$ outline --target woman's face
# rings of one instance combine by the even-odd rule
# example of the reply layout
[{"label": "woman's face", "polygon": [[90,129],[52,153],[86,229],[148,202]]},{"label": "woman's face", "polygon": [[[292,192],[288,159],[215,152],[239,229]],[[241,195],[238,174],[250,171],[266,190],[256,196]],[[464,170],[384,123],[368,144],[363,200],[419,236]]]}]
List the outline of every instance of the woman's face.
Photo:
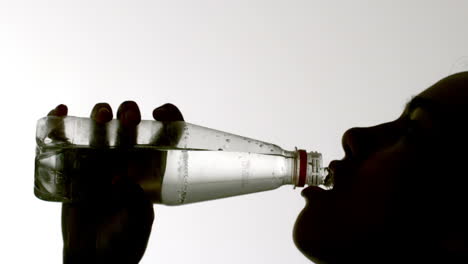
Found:
[{"label": "woman's face", "polygon": [[435,250],[440,247],[434,242],[441,237],[433,220],[434,208],[443,208],[443,199],[435,197],[435,186],[441,186],[448,175],[444,175],[443,167],[448,165],[443,160],[448,154],[448,147],[463,140],[460,122],[465,116],[461,111],[468,101],[468,72],[447,77],[413,98],[399,118],[394,121],[367,128],[353,128],[345,132],[342,141],[346,156],[341,160],[329,164],[334,176],[335,186],[332,191],[324,191],[315,187],[305,188],[302,194],[308,202],[297,219],[294,230],[294,240],[298,248],[309,258],[314,261],[337,262],[345,260],[350,263],[354,259],[361,259],[374,256],[394,258],[406,254],[417,254],[418,250]]}]

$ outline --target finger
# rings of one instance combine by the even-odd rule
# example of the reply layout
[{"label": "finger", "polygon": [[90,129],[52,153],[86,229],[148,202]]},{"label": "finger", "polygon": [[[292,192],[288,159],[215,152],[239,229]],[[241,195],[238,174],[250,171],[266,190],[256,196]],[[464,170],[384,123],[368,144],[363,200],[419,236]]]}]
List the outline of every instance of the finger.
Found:
[{"label": "finger", "polygon": [[91,112],[91,118],[95,120],[98,123],[102,124],[108,122],[113,119],[113,114],[112,109],[108,103],[99,103],[94,106],[94,107]]},{"label": "finger", "polygon": [[99,103],[94,106],[91,112],[90,117],[96,122],[91,125],[90,140],[90,146],[97,147],[103,147],[108,145],[107,134],[107,129],[104,124],[112,120],[113,115],[112,110],[109,104],[105,103]]},{"label": "finger", "polygon": [[[48,118],[47,121],[47,126],[50,130],[49,134],[48,135],[49,138],[55,141],[59,141],[66,142],[68,139],[65,134],[65,127],[63,118]],[[60,104],[57,106],[52,110],[48,113],[48,116],[59,117],[64,117],[68,114],[68,110],[67,106],[63,104]]]},{"label": "finger", "polygon": [[[156,135],[151,139],[151,144],[155,145],[168,146],[177,146],[177,145],[182,135],[185,124],[167,123],[162,125],[164,125],[163,133]],[[178,121],[184,121],[182,114],[178,108],[174,104],[167,103],[153,110],[153,116],[155,120],[163,122]],[[168,134],[167,131],[172,131]]]},{"label": "finger", "polygon": [[62,104],[59,105],[48,113],[48,116],[66,116],[68,112],[68,109],[66,105]]},{"label": "finger", "polygon": [[164,122],[167,121],[184,121],[182,114],[178,108],[175,105],[168,103],[165,104],[153,110],[153,116],[155,120]]},{"label": "finger", "polygon": [[125,101],[120,105],[117,113],[117,117],[120,121],[123,126],[129,127],[133,127],[139,124],[141,120],[141,116],[139,108],[137,104],[133,101]]},{"label": "finger", "polygon": [[111,172],[112,165],[112,157],[107,150],[109,145],[108,128],[107,123],[112,120],[113,116],[112,109],[108,103],[99,103],[94,106],[89,117],[96,122],[91,122],[90,131],[90,139],[89,144],[93,149],[93,153],[88,155],[89,157],[93,156],[93,158],[89,159],[88,166],[93,169],[86,176],[81,178],[84,183],[86,179],[89,181],[83,184],[83,190],[86,186],[87,195],[93,197],[100,197],[111,181],[113,176]]},{"label": "finger", "polygon": [[137,125],[140,123],[141,119],[140,111],[137,104],[133,101],[124,101],[119,107],[117,114],[117,119],[119,119],[120,123],[118,134],[118,144],[122,147],[131,147],[136,144],[137,130]]}]

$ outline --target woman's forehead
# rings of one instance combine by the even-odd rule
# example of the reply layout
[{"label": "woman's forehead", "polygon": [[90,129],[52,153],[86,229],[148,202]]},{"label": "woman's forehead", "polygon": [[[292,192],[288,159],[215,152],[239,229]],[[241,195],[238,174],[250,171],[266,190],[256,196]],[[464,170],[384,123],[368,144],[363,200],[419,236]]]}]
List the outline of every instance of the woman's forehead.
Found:
[{"label": "woman's forehead", "polygon": [[419,94],[418,96],[429,99],[445,107],[450,108],[462,108],[468,107],[468,72],[463,72],[453,75],[449,76],[441,80]]}]

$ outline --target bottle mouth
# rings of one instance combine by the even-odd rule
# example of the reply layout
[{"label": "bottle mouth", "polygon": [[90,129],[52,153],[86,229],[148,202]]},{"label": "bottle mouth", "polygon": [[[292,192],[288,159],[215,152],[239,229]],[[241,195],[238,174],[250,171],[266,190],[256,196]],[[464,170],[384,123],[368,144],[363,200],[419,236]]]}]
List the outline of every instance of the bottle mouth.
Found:
[{"label": "bottle mouth", "polygon": [[324,189],[331,189],[333,186],[332,174],[330,172],[328,168],[322,166],[322,154],[318,152],[312,152],[314,151],[308,153],[304,150],[301,149],[297,150],[296,148],[295,157],[295,166],[293,175],[293,179],[294,187],[304,187],[305,185],[312,186],[316,186],[320,187]]}]

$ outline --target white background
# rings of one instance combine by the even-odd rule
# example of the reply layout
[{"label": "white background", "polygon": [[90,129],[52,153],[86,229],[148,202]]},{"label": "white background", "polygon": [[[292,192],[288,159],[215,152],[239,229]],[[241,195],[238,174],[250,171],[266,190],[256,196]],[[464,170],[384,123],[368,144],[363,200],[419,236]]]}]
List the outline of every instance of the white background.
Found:
[{"label": "white background", "polygon": [[[326,163],[342,157],[341,136],[346,129],[355,126],[368,126],[392,120],[397,117],[408,99],[452,72],[468,53],[468,1],[357,1],[271,1],[206,1],[9,1],[1,0],[0,5],[0,79],[1,107],[0,263],[61,263],[60,204],[40,201],[33,196],[34,138],[36,121],[59,103],[68,104],[70,115],[87,116],[95,102],[108,102],[116,109],[122,101],[130,99],[138,102],[144,119],[151,119],[152,108],[167,102],[177,104],[189,122],[275,143],[289,150],[296,146],[322,152]],[[287,186],[274,191],[179,207],[155,205],[156,221],[143,263],[310,263],[295,247],[292,241],[292,226],[304,203],[300,190]]]}]

